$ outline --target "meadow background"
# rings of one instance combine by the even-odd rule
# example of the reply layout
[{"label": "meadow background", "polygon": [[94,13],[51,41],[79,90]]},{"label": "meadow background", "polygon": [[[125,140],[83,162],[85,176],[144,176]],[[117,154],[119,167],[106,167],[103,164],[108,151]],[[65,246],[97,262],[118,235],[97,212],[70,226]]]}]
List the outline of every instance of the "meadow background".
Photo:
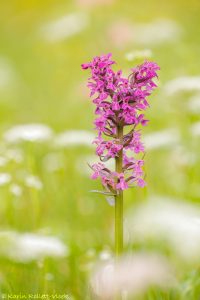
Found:
[{"label": "meadow background", "polygon": [[89,193],[93,189],[100,189],[100,183],[91,180],[87,163],[96,160],[91,142],[95,133],[93,129],[93,108],[86,85],[87,74],[80,69],[81,63],[90,61],[92,57],[104,53],[112,52],[118,68],[128,74],[130,68],[141,62],[146,58],[157,62],[161,68],[158,88],[151,97],[151,106],[147,114],[151,124],[143,129],[144,139],[147,149],[145,170],[148,184],[144,189],[131,189],[125,192],[125,221],[126,251],[133,253],[160,253],[173,268],[174,283],[171,287],[146,289],[135,287],[136,292],[142,294],[135,299],[194,299],[200,299],[200,274],[199,270],[200,248],[200,210],[199,206],[200,188],[200,119],[200,37],[199,33],[200,19],[200,2],[196,0],[157,1],[109,0],[51,0],[45,1],[1,0],[0,5],[0,295],[25,293],[68,294],[71,299],[96,299],[89,284],[91,273],[97,261],[106,261],[112,257],[114,208],[107,203],[103,196]]}]

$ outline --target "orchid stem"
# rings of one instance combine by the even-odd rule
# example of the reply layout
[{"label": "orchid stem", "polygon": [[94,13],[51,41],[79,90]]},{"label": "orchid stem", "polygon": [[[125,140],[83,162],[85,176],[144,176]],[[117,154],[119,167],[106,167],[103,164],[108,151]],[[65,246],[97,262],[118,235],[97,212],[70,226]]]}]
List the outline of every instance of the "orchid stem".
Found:
[{"label": "orchid stem", "polygon": [[[123,250],[123,191],[121,190],[120,189],[115,197],[115,250],[116,260],[118,260],[119,256],[122,254]],[[119,152],[118,157],[115,158],[115,168],[117,173],[122,173],[123,161],[123,147]],[[118,138],[121,145],[123,142],[123,127],[118,125],[117,130],[117,140]]]}]

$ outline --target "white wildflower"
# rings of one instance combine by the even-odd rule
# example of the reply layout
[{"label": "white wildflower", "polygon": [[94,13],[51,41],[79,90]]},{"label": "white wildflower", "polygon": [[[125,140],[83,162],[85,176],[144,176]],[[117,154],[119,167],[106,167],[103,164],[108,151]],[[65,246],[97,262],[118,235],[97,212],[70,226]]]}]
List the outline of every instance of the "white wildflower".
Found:
[{"label": "white wildflower", "polygon": [[134,239],[145,241],[148,237],[151,238],[158,239],[167,241],[169,246],[181,257],[192,260],[199,256],[200,250],[200,211],[199,207],[179,200],[165,197],[157,197],[153,196],[147,203],[141,205],[127,216],[127,221],[130,232]]},{"label": "white wildflower", "polygon": [[43,184],[40,179],[39,177],[32,175],[27,175],[25,179],[25,183],[28,187],[37,189],[38,190],[42,189],[43,185]]},{"label": "white wildflower", "polygon": [[21,186],[20,186],[17,184],[14,183],[10,185],[10,192],[15,196],[20,197],[22,194],[22,190]]},{"label": "white wildflower", "polygon": [[95,137],[95,135],[89,131],[83,130],[68,130],[57,135],[55,139],[55,146],[62,147],[79,146],[86,146],[93,147],[92,143]]},{"label": "white wildflower", "polygon": [[88,17],[89,16],[83,13],[71,13],[73,14],[66,15],[54,21],[48,23],[42,26],[40,30],[41,35],[49,42],[56,42],[67,39],[68,38],[72,36],[77,34],[82,31],[87,27],[89,22]]},{"label": "white wildflower", "polygon": [[161,20],[156,20],[150,23],[139,24],[135,24],[133,28],[134,36],[134,41],[140,44],[145,45],[155,45],[160,44],[165,42],[169,42],[178,41],[176,40],[180,37],[181,31],[179,25],[175,22],[171,20],[165,19],[159,19]]},{"label": "white wildflower", "polygon": [[7,142],[12,143],[23,141],[38,142],[45,141],[49,140],[52,136],[52,130],[47,126],[43,124],[36,123],[34,124],[29,124],[19,125],[15,126],[10,129],[4,134],[4,138]]},{"label": "white wildflower", "polygon": [[30,233],[20,234],[16,232],[9,231],[7,232],[0,232],[0,239],[3,243],[2,248],[0,245],[0,254],[7,257],[13,261],[22,262],[26,263],[33,260],[38,260],[42,259],[46,257],[65,257],[68,253],[68,247],[61,241],[57,237],[40,235],[38,234],[34,234]]},{"label": "white wildflower", "polygon": [[172,129],[166,129],[164,130],[150,133],[145,135],[143,139],[146,149],[151,150],[161,148],[165,148],[172,147],[179,142],[179,134],[176,130]]},{"label": "white wildflower", "polygon": [[11,175],[8,173],[0,173],[0,186],[1,186],[5,185],[11,181]]},{"label": "white wildflower", "polygon": [[107,261],[111,259],[112,259],[113,256],[110,250],[106,249],[102,251],[101,250],[99,257],[101,258],[99,259],[103,261]]},{"label": "white wildflower", "polygon": [[175,94],[183,92],[187,92],[200,91],[200,76],[186,76],[182,77],[178,77],[166,83],[165,87],[164,88],[166,94],[170,96]]}]

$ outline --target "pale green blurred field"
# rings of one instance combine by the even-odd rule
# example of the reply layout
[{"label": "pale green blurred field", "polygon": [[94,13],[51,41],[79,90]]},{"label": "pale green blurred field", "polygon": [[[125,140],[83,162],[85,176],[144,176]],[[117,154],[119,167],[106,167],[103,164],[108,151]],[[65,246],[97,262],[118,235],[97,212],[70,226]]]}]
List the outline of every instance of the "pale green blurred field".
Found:
[{"label": "pale green blurred field", "polygon": [[[112,5],[85,7],[71,0],[55,1],[34,1],[0,0],[0,68],[6,64],[6,74],[0,72],[0,156],[5,158],[9,149],[21,151],[23,158],[21,162],[11,161],[0,166],[0,173],[8,173],[12,176],[11,183],[7,184],[0,186],[0,231],[8,231],[41,233],[59,237],[69,248],[69,255],[65,258],[47,258],[43,260],[26,263],[15,262],[2,255],[0,259],[0,294],[27,293],[69,294],[72,299],[91,299],[88,278],[91,266],[103,249],[113,249],[112,228],[114,217],[114,209],[99,195],[91,194],[88,190],[101,188],[99,183],[91,180],[87,174],[87,158],[95,153],[91,147],[83,146],[73,146],[59,149],[54,146],[52,141],[37,143],[23,143],[11,145],[5,142],[3,136],[5,131],[18,124],[35,123],[42,123],[52,128],[55,134],[72,129],[93,131],[93,108],[85,87],[87,74],[81,70],[80,65],[98,54],[111,52],[119,67],[126,72],[142,59],[129,62],[125,58],[125,54],[134,50],[151,49],[153,54],[152,58],[161,66],[159,87],[151,98],[151,107],[147,114],[150,121],[148,128],[144,128],[144,134],[170,128],[176,128],[181,136],[175,150],[173,145],[148,151],[146,157],[146,170],[148,186],[144,189],[131,189],[125,193],[125,213],[153,195],[158,195],[181,199],[198,204],[200,196],[200,177],[199,164],[200,136],[193,136],[190,131],[191,126],[199,120],[199,114],[190,112],[187,104],[193,92],[167,96],[163,89],[168,81],[180,76],[200,76],[200,37],[199,33],[200,19],[200,2],[193,0],[160,1],[156,0],[143,1],[125,0],[113,1]],[[195,300],[200,299],[200,278],[198,261],[188,266],[178,259],[164,243],[133,243],[126,248],[139,251],[147,249],[160,251],[173,260],[176,269],[178,282],[174,290],[162,292],[158,290],[150,291],[145,299],[151,300],[162,299],[174,299]],[[141,23],[149,23],[161,19],[174,21],[180,29],[180,34],[172,41],[168,40],[157,44],[143,45],[133,41],[123,45],[117,46],[113,43],[108,34],[111,25],[118,22]],[[81,13],[86,16],[88,24],[82,31],[69,37],[52,42],[47,40],[41,32],[42,26],[71,13]],[[43,187],[38,190],[23,183],[27,173],[40,177]],[[21,186],[22,192],[21,196],[15,196],[9,191],[12,182]],[[191,164],[181,160],[182,147],[187,154],[195,158]],[[48,167],[53,157],[59,160],[60,165],[52,171]],[[0,249],[5,241],[0,239]],[[4,76],[9,77],[5,83]]]}]

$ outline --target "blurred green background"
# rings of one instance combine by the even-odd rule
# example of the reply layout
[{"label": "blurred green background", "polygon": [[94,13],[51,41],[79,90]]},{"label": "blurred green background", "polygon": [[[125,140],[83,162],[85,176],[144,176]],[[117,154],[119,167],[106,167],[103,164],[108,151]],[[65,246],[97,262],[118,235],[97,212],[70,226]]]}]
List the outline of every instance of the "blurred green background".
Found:
[{"label": "blurred green background", "polygon": [[[82,71],[80,67],[81,63],[90,61],[92,57],[104,53],[112,52],[118,68],[127,74],[131,68],[146,58],[157,62],[161,68],[158,88],[151,97],[151,107],[147,113],[150,123],[143,131],[147,147],[145,171],[147,175],[148,186],[144,189],[131,189],[125,193],[125,215],[142,203],[155,196],[184,200],[198,209],[200,190],[199,180],[200,176],[199,168],[200,132],[199,118],[200,108],[200,37],[199,33],[200,19],[200,2],[196,0],[157,1],[112,0],[42,1],[0,0],[0,169],[0,294],[17,293],[57,293],[70,295],[71,299],[92,299],[88,279],[92,267],[102,251],[113,252],[113,234],[114,210],[101,195],[91,194],[89,190],[100,188],[100,183],[90,180],[87,162],[95,159],[94,150],[90,144],[90,137],[93,133],[93,107],[86,87],[87,73]],[[147,299],[199,299],[198,259],[186,264],[177,257],[169,246],[160,241],[140,242],[134,241],[126,245],[127,250],[139,251],[146,249],[160,251],[172,260],[178,270],[178,285],[173,292],[146,295]],[[65,246],[65,254],[56,252],[46,256],[42,254],[33,259],[24,259],[9,252],[12,245],[27,232],[36,236],[56,236]],[[33,138],[24,124],[38,124],[48,125],[48,128],[38,127]],[[34,247],[29,243],[26,250],[31,253]],[[16,125],[24,125],[11,133],[10,128],[16,129]],[[37,139],[38,134],[43,136]]]}]

